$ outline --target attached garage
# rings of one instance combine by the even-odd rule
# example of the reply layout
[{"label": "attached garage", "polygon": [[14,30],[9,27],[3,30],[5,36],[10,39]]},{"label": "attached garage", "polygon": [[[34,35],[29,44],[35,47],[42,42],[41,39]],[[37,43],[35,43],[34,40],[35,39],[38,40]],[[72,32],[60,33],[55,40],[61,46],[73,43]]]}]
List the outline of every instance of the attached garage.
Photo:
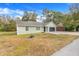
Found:
[{"label": "attached garage", "polygon": [[55,31],[55,27],[49,27],[49,31],[51,32]]},{"label": "attached garage", "polygon": [[56,30],[56,24],[53,23],[55,22],[50,22],[46,24],[45,25],[45,32],[55,32]]}]

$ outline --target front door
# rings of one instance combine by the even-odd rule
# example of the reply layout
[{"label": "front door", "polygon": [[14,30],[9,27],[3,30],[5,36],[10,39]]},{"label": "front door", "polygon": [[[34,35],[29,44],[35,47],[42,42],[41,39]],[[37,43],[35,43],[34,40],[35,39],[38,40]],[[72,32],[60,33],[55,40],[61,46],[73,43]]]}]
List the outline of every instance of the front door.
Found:
[{"label": "front door", "polygon": [[55,31],[55,27],[49,27],[49,32],[51,32]]}]

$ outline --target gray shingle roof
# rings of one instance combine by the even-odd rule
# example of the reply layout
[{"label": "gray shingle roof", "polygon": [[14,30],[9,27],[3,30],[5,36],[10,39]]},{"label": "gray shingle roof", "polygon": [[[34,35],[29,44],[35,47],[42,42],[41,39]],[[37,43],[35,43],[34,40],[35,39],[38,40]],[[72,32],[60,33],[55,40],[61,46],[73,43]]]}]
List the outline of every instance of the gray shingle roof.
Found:
[{"label": "gray shingle roof", "polygon": [[26,26],[35,26],[40,27],[38,26],[43,27],[44,25],[44,23],[37,22],[33,21],[16,21],[17,26],[21,27]]}]

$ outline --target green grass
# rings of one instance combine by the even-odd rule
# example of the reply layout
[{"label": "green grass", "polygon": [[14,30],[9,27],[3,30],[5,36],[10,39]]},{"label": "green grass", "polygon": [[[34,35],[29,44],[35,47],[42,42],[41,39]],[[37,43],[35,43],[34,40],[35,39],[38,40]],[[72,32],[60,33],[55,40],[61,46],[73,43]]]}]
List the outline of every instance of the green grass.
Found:
[{"label": "green grass", "polygon": [[16,32],[0,32],[0,36],[3,35],[3,36],[6,35],[16,35]]}]

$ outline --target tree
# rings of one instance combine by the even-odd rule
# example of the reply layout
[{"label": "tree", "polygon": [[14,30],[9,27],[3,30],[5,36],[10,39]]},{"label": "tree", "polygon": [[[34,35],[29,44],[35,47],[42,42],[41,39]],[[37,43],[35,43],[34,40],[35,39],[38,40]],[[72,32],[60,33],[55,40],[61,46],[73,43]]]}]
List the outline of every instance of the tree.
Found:
[{"label": "tree", "polygon": [[2,31],[2,22],[0,18],[0,31]]},{"label": "tree", "polygon": [[74,22],[75,26],[79,25],[79,4],[71,4],[70,7],[70,13]]},{"label": "tree", "polygon": [[74,21],[72,20],[72,16],[68,14],[65,14],[64,18],[62,23],[63,23],[64,26],[66,31],[74,31]]},{"label": "tree", "polygon": [[69,25],[66,25],[66,28],[71,29],[73,32],[79,24],[79,4],[71,4],[69,8],[69,12],[70,10],[68,17],[67,15],[68,22],[67,24]]},{"label": "tree", "polygon": [[53,21],[53,13],[49,10],[47,8],[43,10],[43,14],[46,18],[47,19],[42,22],[48,22]]},{"label": "tree", "polygon": [[63,13],[55,11],[52,11],[53,15],[53,19],[56,24],[63,23],[64,15]]},{"label": "tree", "polygon": [[[79,24],[79,4],[71,4],[69,7],[69,13],[63,15],[63,18],[61,22],[62,22],[64,26],[66,31],[74,31]],[[62,18],[60,17],[59,17],[60,19]],[[61,14],[60,13],[60,15],[61,15]]]},{"label": "tree", "polygon": [[14,19],[12,18],[10,17],[12,16],[8,16],[4,15],[5,16],[0,16],[0,31],[15,31],[16,29],[16,24]]},{"label": "tree", "polygon": [[29,12],[25,11],[23,17],[22,16],[22,21],[36,21],[37,14],[34,12]]},{"label": "tree", "polygon": [[48,22],[52,21],[56,23],[57,24],[61,22],[62,22],[64,15],[60,12],[55,11],[46,9],[43,10],[43,15],[46,16],[46,20],[44,20],[44,22]]},{"label": "tree", "polygon": [[15,31],[16,29],[16,24],[14,20],[9,20],[9,24],[3,24],[3,31]]},{"label": "tree", "polygon": [[28,18],[28,13],[29,12],[25,11],[23,17],[22,16],[22,21],[28,21],[29,17]]}]

